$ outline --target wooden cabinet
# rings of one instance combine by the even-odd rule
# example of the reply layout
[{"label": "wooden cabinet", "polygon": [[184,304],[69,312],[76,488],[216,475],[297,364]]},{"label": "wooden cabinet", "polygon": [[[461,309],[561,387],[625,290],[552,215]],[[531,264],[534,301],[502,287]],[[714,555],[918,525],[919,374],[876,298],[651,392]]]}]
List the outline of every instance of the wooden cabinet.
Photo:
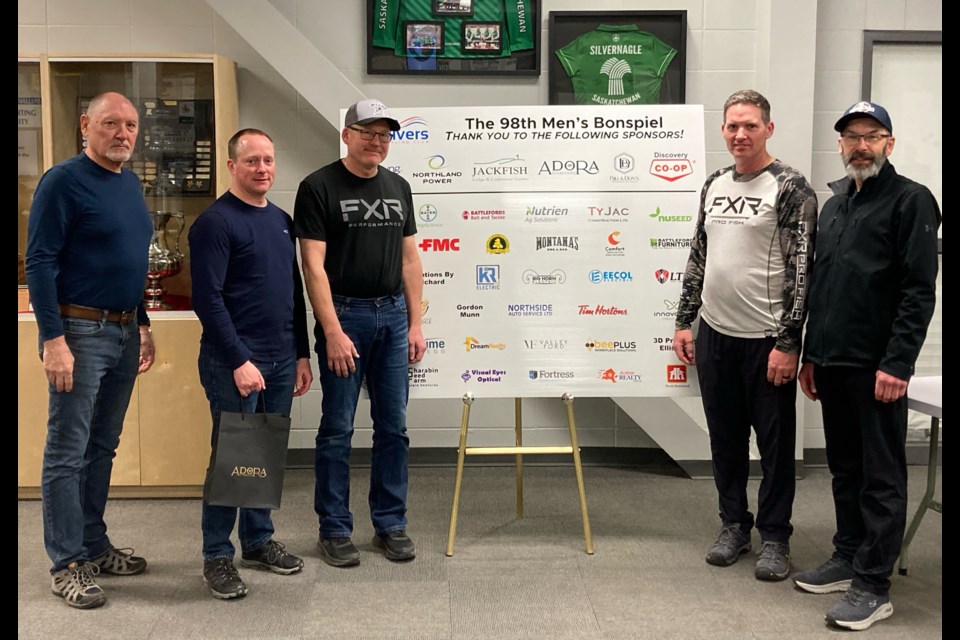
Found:
[{"label": "wooden cabinet", "polygon": [[[182,214],[183,225],[158,231],[155,224],[154,243],[174,247],[180,230],[179,250],[183,255],[180,273],[161,281],[166,291],[163,308],[190,309],[189,249],[186,240],[189,228],[198,215],[229,187],[230,177],[226,167],[226,143],[239,126],[235,63],[216,55],[145,56],[81,55],[18,55],[20,171],[18,247],[21,259],[26,251],[28,213],[34,189],[44,170],[82,151],[84,143],[79,130],[79,119],[92,97],[110,90],[126,95],[140,111],[140,132],[134,154],[127,166],[141,178],[149,211]],[[115,495],[183,496],[200,495],[210,450],[211,414],[196,371],[201,325],[191,311],[150,311],[158,359],[151,370],[139,378],[130,403],[114,467],[111,492]],[[38,496],[46,430],[48,390],[38,352],[37,324],[31,313],[20,313],[18,328],[18,492],[21,497]]]},{"label": "wooden cabinet", "polygon": [[[197,361],[201,325],[192,314],[169,312],[152,315],[152,329],[158,356],[151,370],[139,377],[129,405],[112,474],[112,496],[199,496],[210,452],[211,417],[208,404],[199,381]],[[48,386],[38,354],[38,330],[32,315],[22,315],[18,324],[18,497],[38,497],[47,420]]]}]

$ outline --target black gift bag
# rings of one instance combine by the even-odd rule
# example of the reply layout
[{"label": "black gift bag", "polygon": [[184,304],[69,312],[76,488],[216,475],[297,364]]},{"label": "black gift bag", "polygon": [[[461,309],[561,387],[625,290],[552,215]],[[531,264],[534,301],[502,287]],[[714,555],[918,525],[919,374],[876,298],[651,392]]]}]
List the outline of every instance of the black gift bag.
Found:
[{"label": "black gift bag", "polygon": [[204,500],[211,505],[249,508],[276,509],[280,508],[291,421],[289,417],[278,414],[221,412],[217,441],[212,452],[204,487]]}]

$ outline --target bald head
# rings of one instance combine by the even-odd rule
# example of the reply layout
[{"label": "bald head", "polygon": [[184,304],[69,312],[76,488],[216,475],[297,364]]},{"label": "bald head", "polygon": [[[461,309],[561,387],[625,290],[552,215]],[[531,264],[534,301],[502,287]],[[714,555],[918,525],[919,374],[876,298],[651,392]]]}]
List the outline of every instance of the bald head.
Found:
[{"label": "bald head", "polygon": [[86,141],[85,153],[90,159],[110,171],[119,172],[124,162],[130,159],[135,145],[138,132],[138,112],[130,100],[121,94],[113,92],[107,92],[94,97],[91,101],[85,114],[81,115],[80,122],[81,132]]}]

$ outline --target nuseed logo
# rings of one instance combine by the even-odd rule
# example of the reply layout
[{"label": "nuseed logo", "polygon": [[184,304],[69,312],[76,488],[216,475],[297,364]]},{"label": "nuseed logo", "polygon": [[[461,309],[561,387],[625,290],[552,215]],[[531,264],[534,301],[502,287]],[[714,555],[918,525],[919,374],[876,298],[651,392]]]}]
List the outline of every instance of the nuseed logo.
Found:
[{"label": "nuseed logo", "polygon": [[660,207],[658,206],[653,213],[648,214],[650,218],[654,218],[659,222],[689,222],[693,220],[692,215],[667,215],[662,212]]}]

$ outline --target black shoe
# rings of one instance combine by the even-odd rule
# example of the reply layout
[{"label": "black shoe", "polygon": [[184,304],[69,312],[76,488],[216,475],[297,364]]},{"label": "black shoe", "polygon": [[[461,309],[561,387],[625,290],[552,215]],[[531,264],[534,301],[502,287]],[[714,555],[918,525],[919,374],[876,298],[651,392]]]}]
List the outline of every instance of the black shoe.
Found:
[{"label": "black shoe", "polygon": [[303,561],[299,558],[286,552],[283,544],[272,539],[258,549],[243,552],[241,563],[245,566],[266,568],[275,573],[286,575],[298,572],[303,568]]},{"label": "black shoe", "polygon": [[740,524],[732,524],[721,529],[716,541],[705,558],[707,563],[716,566],[728,566],[733,564],[738,560],[739,556],[751,550],[751,538],[750,531],[741,531]]},{"label": "black shoe", "polygon": [[392,561],[408,561],[415,558],[415,546],[413,542],[407,535],[404,530],[400,530],[375,535],[373,539],[373,545],[383,550],[386,558]]},{"label": "black shoe", "polygon": [[220,599],[229,599],[242,597],[246,595],[248,591],[232,561],[230,558],[217,558],[204,562],[203,575],[204,581],[210,589],[213,597]]},{"label": "black shoe", "polygon": [[360,556],[359,552],[349,537],[331,537],[333,538],[320,537],[318,544],[321,553],[321,557],[328,565],[336,567],[346,567],[355,566],[360,563]]}]

